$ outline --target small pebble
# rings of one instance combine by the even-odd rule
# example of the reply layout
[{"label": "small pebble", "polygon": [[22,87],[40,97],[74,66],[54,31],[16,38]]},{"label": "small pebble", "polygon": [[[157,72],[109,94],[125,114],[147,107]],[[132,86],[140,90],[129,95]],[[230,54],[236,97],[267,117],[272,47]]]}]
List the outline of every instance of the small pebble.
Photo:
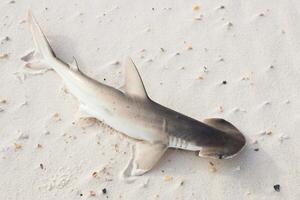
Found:
[{"label": "small pebble", "polygon": [[95,192],[91,190],[90,192],[90,196],[96,196],[96,193]]},{"label": "small pebble", "polygon": [[205,66],[203,66],[203,71],[207,73],[208,73],[208,68]]},{"label": "small pebble", "polygon": [[246,76],[244,77],[240,80],[245,80],[246,81],[250,80],[250,77]]},{"label": "small pebble", "polygon": [[225,80],[221,82],[223,83],[221,84],[226,85],[227,83],[227,81]]},{"label": "small pebble", "polygon": [[44,169],[44,167],[42,163],[40,163],[40,168],[43,169]]},{"label": "small pebble", "polygon": [[93,177],[97,177],[97,172],[93,172],[92,175]]},{"label": "small pebble", "polygon": [[199,80],[203,80],[203,77],[201,75],[196,78]]},{"label": "small pebble", "polygon": [[164,176],[164,181],[170,181],[174,178],[171,176],[168,175]]},{"label": "small pebble", "polygon": [[220,113],[224,112],[224,109],[221,105],[220,107],[219,105],[218,110]]},{"label": "small pebble", "polygon": [[184,180],[180,180],[180,186],[183,186],[184,184]]},{"label": "small pebble", "polygon": [[59,113],[55,113],[51,116],[57,121],[61,121],[61,119]]},{"label": "small pebble", "polygon": [[270,129],[266,131],[267,136],[268,135],[271,135],[272,133],[272,131]]},{"label": "small pebble", "polygon": [[220,58],[219,61],[220,62],[224,62],[224,58]]},{"label": "small pebble", "polygon": [[233,23],[229,22],[227,25],[228,29],[231,29],[233,27]]},{"label": "small pebble", "polygon": [[15,143],[14,144],[16,151],[17,149],[21,149],[22,148],[21,144]]},{"label": "small pebble", "polygon": [[6,53],[2,54],[0,54],[0,59],[3,59],[8,58],[8,54]]},{"label": "small pebble", "polygon": [[103,188],[102,191],[103,194],[106,194],[107,193],[107,189],[105,188]]},{"label": "small pebble", "polygon": [[115,61],[114,60],[113,65],[119,65],[121,63],[119,61]]},{"label": "small pebble", "polygon": [[200,6],[198,5],[194,5],[193,8],[194,11],[198,11],[200,8]]},{"label": "small pebble", "polygon": [[259,16],[262,17],[266,15],[264,13],[260,13]]},{"label": "small pebble", "polygon": [[190,45],[188,45],[187,48],[187,50],[192,50],[194,48]]},{"label": "small pebble", "polygon": [[0,98],[0,103],[5,104],[7,103],[7,100],[5,99]]},{"label": "small pebble", "polygon": [[10,37],[7,36],[2,39],[1,40],[1,44],[5,44],[3,43],[10,41]]},{"label": "small pebble", "polygon": [[281,185],[277,184],[273,186],[275,191],[280,192],[280,186]]},{"label": "small pebble", "polygon": [[198,16],[200,17],[194,17],[194,20],[201,21],[202,20],[202,16]]}]

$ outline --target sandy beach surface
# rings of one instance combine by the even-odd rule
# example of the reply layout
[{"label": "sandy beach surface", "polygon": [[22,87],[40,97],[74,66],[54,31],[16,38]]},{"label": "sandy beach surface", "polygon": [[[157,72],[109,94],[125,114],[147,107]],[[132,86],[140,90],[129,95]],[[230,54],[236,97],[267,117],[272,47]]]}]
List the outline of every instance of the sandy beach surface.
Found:
[{"label": "sandy beach surface", "polygon": [[[208,200],[273,199],[296,200],[300,198],[300,59],[300,1],[291,0],[213,1],[209,0],[193,1],[187,0],[167,1],[81,0],[1,0],[0,5],[0,189],[0,200],[65,199],[70,200],[91,199],[138,200],[168,199],[177,200]],[[81,70],[91,77],[119,89],[124,84],[123,57],[131,56],[138,68],[150,97],[161,104],[199,120],[212,117],[220,117],[234,123],[247,137],[247,146],[237,157],[227,160],[212,160],[198,157],[192,152],[170,149],[152,171],[127,184],[119,176],[130,156],[130,146],[134,142],[100,122],[93,120],[77,120],[76,115],[79,104],[75,98],[67,92],[61,79],[54,71],[37,71],[26,70],[21,57],[33,49],[33,43],[26,19],[26,13],[30,7],[48,38],[57,56],[67,62],[72,62],[73,55],[77,60]]]}]

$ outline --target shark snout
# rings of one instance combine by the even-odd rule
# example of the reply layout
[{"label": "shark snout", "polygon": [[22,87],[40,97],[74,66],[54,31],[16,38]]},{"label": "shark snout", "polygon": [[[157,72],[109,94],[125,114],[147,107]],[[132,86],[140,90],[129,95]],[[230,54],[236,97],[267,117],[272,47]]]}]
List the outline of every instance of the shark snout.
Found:
[{"label": "shark snout", "polygon": [[218,144],[207,147],[203,147],[201,151],[199,151],[199,156],[203,157],[207,157],[217,159],[228,159],[233,157],[239,153],[245,147],[246,143],[246,141],[243,135],[241,134],[238,134],[234,135],[230,135],[223,144]]}]

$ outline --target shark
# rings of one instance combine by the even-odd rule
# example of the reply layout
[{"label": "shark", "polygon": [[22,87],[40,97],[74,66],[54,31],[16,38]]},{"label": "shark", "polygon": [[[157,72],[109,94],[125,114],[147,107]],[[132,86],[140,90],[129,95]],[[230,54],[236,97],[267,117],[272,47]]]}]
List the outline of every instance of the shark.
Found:
[{"label": "shark", "polygon": [[27,67],[32,68],[40,66],[44,66],[55,71],[63,80],[69,92],[77,98],[80,104],[80,109],[83,110],[91,116],[102,121],[114,129],[124,134],[130,138],[134,139],[134,144],[131,149],[131,157],[124,171],[127,176],[140,176],[151,170],[159,161],[168,148],[176,148],[196,152],[197,156],[202,157],[221,159],[225,159],[230,158],[238,154],[246,144],[245,136],[233,125],[229,122],[220,118],[212,118],[206,119],[202,122],[168,108],[154,101],[149,97],[137,68],[132,59],[128,57],[124,63],[125,79],[125,83],[123,91],[104,84],[87,76],[78,68],[77,64],[69,64],[63,61],[56,56],[49,43],[32,13],[28,11],[27,21],[30,27],[34,42],[35,50],[23,58]]}]

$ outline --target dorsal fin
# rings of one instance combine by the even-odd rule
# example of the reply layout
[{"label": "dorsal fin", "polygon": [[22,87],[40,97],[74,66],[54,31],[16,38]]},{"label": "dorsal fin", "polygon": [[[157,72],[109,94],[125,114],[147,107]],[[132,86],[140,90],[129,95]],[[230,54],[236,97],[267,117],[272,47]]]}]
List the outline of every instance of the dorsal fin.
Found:
[{"label": "dorsal fin", "polygon": [[125,68],[125,84],[124,89],[126,94],[133,96],[137,96],[143,98],[148,98],[144,85],[141,78],[135,65],[130,57],[129,57],[127,58],[126,58],[124,66]]},{"label": "dorsal fin", "polygon": [[240,132],[237,128],[227,121],[223,119],[219,118],[208,118],[210,119],[206,119],[205,118],[204,123],[221,131],[232,134],[239,134]]}]

